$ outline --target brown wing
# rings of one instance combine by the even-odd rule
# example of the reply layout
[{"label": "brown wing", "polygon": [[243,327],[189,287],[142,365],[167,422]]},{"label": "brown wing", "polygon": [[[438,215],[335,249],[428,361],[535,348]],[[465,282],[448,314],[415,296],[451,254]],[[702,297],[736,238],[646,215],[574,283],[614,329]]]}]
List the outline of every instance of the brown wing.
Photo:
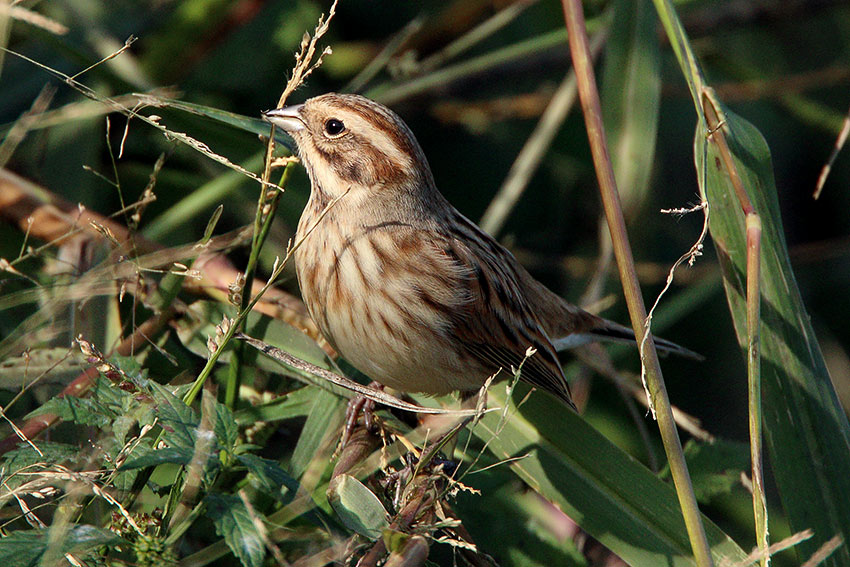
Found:
[{"label": "brown wing", "polygon": [[[564,376],[554,348],[522,292],[520,266],[509,252],[465,218],[458,214],[457,222],[453,223],[453,233],[447,236],[443,252],[453,258],[468,276],[462,281],[468,301],[452,314],[453,331],[469,354],[494,372],[501,368],[508,372],[522,364],[521,379],[555,395],[573,408],[568,385]],[[537,352],[526,359],[528,347],[534,348]]]}]

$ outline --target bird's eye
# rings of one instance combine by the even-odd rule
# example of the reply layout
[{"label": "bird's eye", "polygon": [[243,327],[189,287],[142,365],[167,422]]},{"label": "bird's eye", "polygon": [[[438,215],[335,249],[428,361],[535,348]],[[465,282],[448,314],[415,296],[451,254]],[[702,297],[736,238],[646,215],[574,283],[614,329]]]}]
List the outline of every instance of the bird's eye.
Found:
[{"label": "bird's eye", "polygon": [[335,118],[330,118],[325,122],[324,127],[325,132],[330,136],[337,136],[341,134],[345,131],[345,127],[344,123],[340,120]]}]

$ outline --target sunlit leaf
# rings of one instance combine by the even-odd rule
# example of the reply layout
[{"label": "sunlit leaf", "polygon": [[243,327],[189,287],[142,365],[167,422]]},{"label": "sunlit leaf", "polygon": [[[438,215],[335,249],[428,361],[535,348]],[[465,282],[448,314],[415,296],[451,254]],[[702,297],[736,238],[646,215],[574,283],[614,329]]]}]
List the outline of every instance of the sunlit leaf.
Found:
[{"label": "sunlit leaf", "polygon": [[[510,460],[505,463],[518,477],[573,518],[581,527],[632,566],[656,567],[661,565],[694,567],[695,563],[675,492],[672,486],[662,481],[634,459],[616,447],[575,413],[543,393],[535,393],[518,411],[511,401],[508,416],[500,429],[500,413],[488,413],[472,431],[483,441],[489,443],[488,448],[497,459]],[[747,554],[707,518],[703,518],[714,561],[740,561]],[[503,388],[490,389],[490,402],[500,407],[506,403]]]},{"label": "sunlit leaf", "polygon": [[262,537],[253,521],[249,512],[238,495],[211,493],[205,499],[207,505],[209,518],[213,521],[217,533],[224,538],[227,545],[240,561],[244,567],[261,567],[265,554],[265,548]]},{"label": "sunlit leaf", "polygon": [[388,515],[377,496],[358,480],[350,475],[340,475],[332,482],[329,501],[345,526],[353,531],[373,540],[381,537],[382,530],[389,526]]}]

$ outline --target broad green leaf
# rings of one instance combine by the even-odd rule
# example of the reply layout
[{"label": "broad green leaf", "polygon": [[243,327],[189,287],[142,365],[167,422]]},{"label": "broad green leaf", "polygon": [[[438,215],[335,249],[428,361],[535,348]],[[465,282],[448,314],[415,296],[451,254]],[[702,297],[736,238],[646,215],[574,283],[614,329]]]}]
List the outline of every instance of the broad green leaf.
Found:
[{"label": "broad green leaf", "polygon": [[59,398],[53,398],[47,401],[34,411],[27,415],[27,419],[46,414],[55,414],[65,421],[85,425],[90,425],[101,429],[109,426],[113,417],[112,413],[102,404],[95,400],[87,398],[79,398],[72,396],[66,396]]},{"label": "broad green leaf", "polygon": [[21,441],[17,448],[4,455],[0,467],[2,486],[7,490],[12,490],[30,480],[30,476],[16,474],[25,470],[33,472],[33,465],[49,466],[56,464],[66,464],[75,460],[80,454],[79,448],[72,445],[47,441],[37,441],[40,454],[28,443]]},{"label": "broad green leaf", "polygon": [[655,147],[660,105],[660,61],[656,14],[649,0],[618,0],[615,4],[615,12],[606,51],[601,84],[601,98],[604,124],[616,179],[626,214],[632,216],[646,196],[655,159]]},{"label": "broad green leaf", "polygon": [[147,386],[147,369],[143,369],[139,361],[133,357],[116,355],[109,358],[110,362],[116,366],[122,373],[133,380],[139,387],[143,387]]},{"label": "broad green leaf", "polygon": [[[772,468],[787,517],[794,532],[813,528],[815,535],[797,547],[801,562],[837,533],[850,542],[850,425],[836,395],[791,269],[780,216],[769,149],[759,131],[745,120],[724,109],[723,128],[739,175],[762,224],[761,255],[761,372],[765,437]],[[744,216],[714,144],[706,140],[707,132],[700,125],[695,136],[695,159],[701,187],[710,204],[710,229],[722,270],[727,298],[740,345],[746,350],[746,253]],[[822,565],[850,565],[850,547],[845,545],[838,548]]]},{"label": "broad green leaf", "polygon": [[311,410],[315,397],[316,390],[309,386],[305,386],[277,398],[267,403],[243,409],[236,412],[235,419],[240,426],[247,426],[258,421],[271,422],[307,416]]},{"label": "broad green leaf", "polygon": [[[508,417],[500,428],[501,412],[488,413],[473,430],[474,434],[489,444],[488,449],[500,460],[514,459],[505,464],[520,478],[544,497],[557,505],[590,534],[633,567],[682,566],[691,567],[695,565],[675,491],[633,458],[615,446],[576,414],[548,396],[536,393],[518,411],[512,400],[508,407]],[[708,519],[703,518],[714,561],[741,561],[746,555],[741,548]],[[491,405],[505,407],[506,401],[503,388],[492,388],[489,393]],[[521,400],[525,387],[519,384],[515,396]]]},{"label": "broad green leaf", "polygon": [[228,547],[245,567],[261,567],[265,556],[265,548],[261,535],[257,530],[249,512],[238,495],[211,493],[204,499],[207,505],[208,515],[213,522],[217,533],[223,537]]},{"label": "broad green leaf", "polygon": [[380,538],[384,529],[389,527],[388,515],[382,504],[376,495],[357,479],[349,475],[340,475],[333,480],[330,486],[329,502],[345,526],[357,533],[372,540]]},{"label": "broad green leaf", "polygon": [[[480,490],[480,494],[459,493],[455,508],[476,543],[502,565],[584,567],[588,565],[572,540],[563,538],[563,533],[554,534],[552,528],[562,528],[562,519],[552,513],[551,505],[535,493],[517,488],[512,472],[506,467],[492,467],[483,474],[475,474],[464,479],[464,483]],[[505,518],[505,522],[493,522],[492,517]],[[479,513],[483,506],[487,508],[487,515]]]}]

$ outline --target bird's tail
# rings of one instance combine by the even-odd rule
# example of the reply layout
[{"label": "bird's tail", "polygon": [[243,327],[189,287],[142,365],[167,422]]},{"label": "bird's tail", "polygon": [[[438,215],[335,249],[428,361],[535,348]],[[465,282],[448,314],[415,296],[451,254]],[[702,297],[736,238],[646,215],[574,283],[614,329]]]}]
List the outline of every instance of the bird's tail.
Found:
[{"label": "bird's tail", "polygon": [[[636,338],[632,329],[622,325],[603,319],[602,324],[589,330],[584,334],[589,335],[590,340],[602,340],[610,342],[615,342],[624,343],[636,345]],[[653,339],[657,349],[663,354],[673,354],[697,360],[704,360],[704,357],[698,353],[668,340],[654,336]]]},{"label": "bird's tail", "polygon": [[[632,329],[590,313],[568,302],[544,286],[523,270],[522,272],[525,295],[535,308],[541,323],[556,349],[560,351],[597,341],[604,341],[625,343],[636,345],[636,338]],[[670,353],[698,360],[705,359],[702,355],[665,339],[653,337],[656,347],[663,353]]]}]

